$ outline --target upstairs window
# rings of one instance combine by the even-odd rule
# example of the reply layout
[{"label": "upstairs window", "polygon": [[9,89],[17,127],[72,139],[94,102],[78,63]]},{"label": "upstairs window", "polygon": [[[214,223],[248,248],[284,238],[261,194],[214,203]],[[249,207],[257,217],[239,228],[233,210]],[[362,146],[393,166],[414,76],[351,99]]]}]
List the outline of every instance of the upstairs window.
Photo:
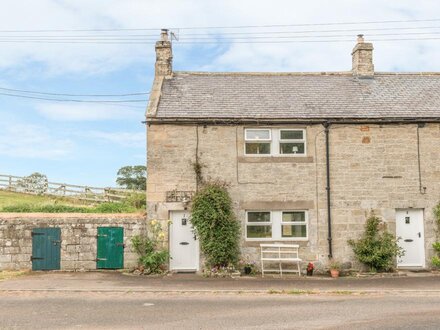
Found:
[{"label": "upstairs window", "polygon": [[267,128],[263,129],[254,128],[245,129],[245,155],[277,156],[306,156],[306,133],[305,129],[284,129],[272,128],[274,129]]},{"label": "upstairs window", "polygon": [[279,154],[298,154],[302,155],[305,154],[305,143],[304,130],[297,130],[299,129],[293,130],[282,129],[278,132],[280,133],[279,138]]},{"label": "upstairs window", "polygon": [[271,155],[271,129],[245,129],[245,154],[257,155],[261,154],[266,155]]}]

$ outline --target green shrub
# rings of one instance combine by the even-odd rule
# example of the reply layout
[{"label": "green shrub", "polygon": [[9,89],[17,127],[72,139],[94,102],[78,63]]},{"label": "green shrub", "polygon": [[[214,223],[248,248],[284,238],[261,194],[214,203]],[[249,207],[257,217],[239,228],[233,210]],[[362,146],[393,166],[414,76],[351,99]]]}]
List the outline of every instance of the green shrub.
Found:
[{"label": "green shrub", "polygon": [[431,260],[431,262],[433,267],[439,269],[440,267],[440,257],[436,255],[437,256],[433,256]]},{"label": "green shrub", "polygon": [[109,202],[100,204],[94,207],[84,207],[64,205],[57,204],[41,205],[24,204],[20,204],[5,206],[1,209],[1,212],[35,213],[131,213],[136,211],[135,208],[124,203],[111,203]]},{"label": "green shrub", "polygon": [[[392,268],[395,258],[398,257],[403,256],[403,249],[398,246],[398,240],[390,233],[386,229],[383,222],[372,213],[367,220],[365,226],[365,232],[359,240],[349,240],[348,243],[352,248],[357,259],[362,263],[370,267],[370,271],[388,271]],[[379,230],[382,225],[383,229]]]},{"label": "green shrub", "polygon": [[232,208],[232,202],[228,192],[224,184],[217,182],[211,182],[204,185],[194,197],[192,205],[192,212],[191,222],[200,241],[201,250],[206,258],[207,265],[210,267],[225,267],[237,264],[239,257],[239,244],[240,226],[234,215]]},{"label": "green shrub", "polygon": [[131,193],[127,198],[125,202],[126,204],[139,210],[141,209],[145,210],[146,208],[146,197],[145,193]]},{"label": "green shrub", "polygon": [[85,207],[79,207],[64,205],[42,205],[20,204],[14,205],[6,206],[2,208],[2,212],[7,212],[30,213],[34,212],[39,213],[88,213],[90,209]]},{"label": "green shrub", "polygon": [[166,268],[166,264],[169,259],[169,252],[166,248],[164,239],[165,235],[159,222],[155,220],[152,220],[149,225],[149,234],[135,235],[131,240],[135,251],[139,256],[138,262],[140,266],[145,274],[158,274],[163,273]]},{"label": "green shrub", "polygon": [[135,211],[135,208],[131,206],[124,203],[106,202],[107,203],[102,203],[91,209],[92,210],[94,210],[91,212],[100,213],[130,213]]},{"label": "green shrub", "polygon": [[[432,258],[431,261],[433,267],[439,269],[440,267],[440,241],[436,241],[438,242],[433,243],[433,247],[436,253]],[[440,203],[436,205],[436,206],[433,210],[434,215],[436,219],[437,229],[437,236],[439,236],[440,226]]]}]

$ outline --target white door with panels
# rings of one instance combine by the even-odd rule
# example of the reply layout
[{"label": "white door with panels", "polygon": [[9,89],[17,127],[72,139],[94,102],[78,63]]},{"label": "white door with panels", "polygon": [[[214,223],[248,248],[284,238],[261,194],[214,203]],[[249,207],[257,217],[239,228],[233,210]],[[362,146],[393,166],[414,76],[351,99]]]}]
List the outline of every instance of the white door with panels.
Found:
[{"label": "white door with panels", "polygon": [[194,272],[199,270],[199,242],[193,230],[190,219],[190,213],[187,211],[171,211],[171,217],[172,223],[170,226],[170,270],[174,271],[189,272]]},{"label": "white door with panels", "polygon": [[397,259],[397,266],[401,268],[410,267],[418,267],[422,268],[425,267],[424,229],[423,209],[400,209],[396,211],[396,237],[400,237],[399,246],[403,248],[405,255]]}]

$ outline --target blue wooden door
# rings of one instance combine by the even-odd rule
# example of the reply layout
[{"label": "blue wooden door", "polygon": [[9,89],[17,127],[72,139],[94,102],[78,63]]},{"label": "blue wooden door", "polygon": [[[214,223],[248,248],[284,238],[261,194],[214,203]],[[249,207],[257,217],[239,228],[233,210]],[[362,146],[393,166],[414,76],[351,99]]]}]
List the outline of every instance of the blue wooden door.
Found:
[{"label": "blue wooden door", "polygon": [[124,267],[124,255],[123,232],[123,227],[98,227],[97,234],[97,269],[120,269]]},{"label": "blue wooden door", "polygon": [[61,238],[61,232],[60,228],[34,228],[32,231],[32,270],[60,270],[60,260]]}]

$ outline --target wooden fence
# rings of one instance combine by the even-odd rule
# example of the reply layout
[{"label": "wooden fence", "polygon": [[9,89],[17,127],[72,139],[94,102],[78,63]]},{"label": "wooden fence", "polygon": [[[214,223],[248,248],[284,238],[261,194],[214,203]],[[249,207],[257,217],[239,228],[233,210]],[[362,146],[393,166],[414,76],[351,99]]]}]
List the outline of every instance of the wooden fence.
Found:
[{"label": "wooden fence", "polygon": [[34,184],[27,184],[26,179],[28,177],[23,177],[8,175],[4,175],[0,174],[0,190],[4,190],[37,195],[43,195],[63,197],[71,198],[93,202],[112,202],[121,201],[127,198],[130,194],[137,193],[145,193],[142,191],[106,187],[108,188],[75,185],[45,181],[36,185]]}]

